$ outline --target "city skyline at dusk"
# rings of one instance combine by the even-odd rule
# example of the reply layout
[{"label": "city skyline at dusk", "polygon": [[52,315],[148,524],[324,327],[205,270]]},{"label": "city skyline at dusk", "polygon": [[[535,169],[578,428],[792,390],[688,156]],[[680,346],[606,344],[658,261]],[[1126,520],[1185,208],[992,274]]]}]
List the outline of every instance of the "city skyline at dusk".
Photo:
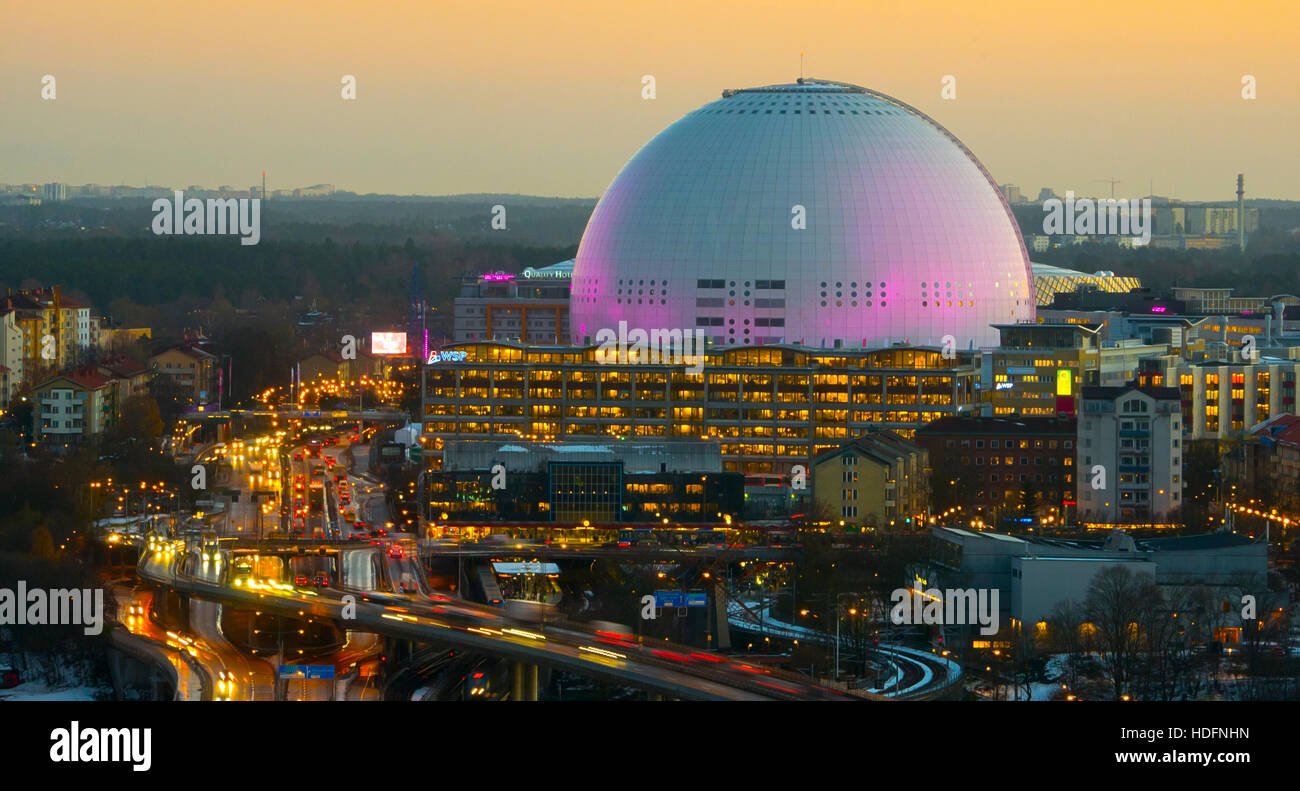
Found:
[{"label": "city skyline at dusk", "polygon": [[[1210,2],[1104,5],[1094,14],[1064,16],[1029,3],[1007,3],[995,13],[946,3],[840,8],[769,3],[691,6],[687,25],[679,3],[606,6],[577,2],[547,7],[511,2],[488,6],[397,3],[381,8],[280,3],[250,11],[126,2],[109,13],[91,3],[71,2],[12,9],[10,31],[25,30],[0,50],[0,101],[8,110],[0,153],[4,182],[241,185],[266,169],[274,187],[329,183],[359,193],[424,194],[502,193],[596,198],[643,143],[679,117],[715,99],[724,89],[785,82],[804,76],[850,82],[897,97],[940,121],[978,155],[999,182],[1020,185],[1031,197],[1042,186],[1085,194],[1107,193],[1114,178],[1117,196],[1166,195],[1189,200],[1228,200],[1233,174],[1246,172],[1250,197],[1300,199],[1300,164],[1288,155],[1300,105],[1284,20],[1297,12],[1282,4],[1260,3],[1231,11]],[[356,100],[342,99],[343,76],[356,77]],[[1253,76],[1257,99],[1242,99],[1244,75]],[[55,99],[42,99],[44,76],[55,77]],[[655,99],[642,99],[645,75],[654,76]],[[956,99],[940,98],[947,76]]]}]

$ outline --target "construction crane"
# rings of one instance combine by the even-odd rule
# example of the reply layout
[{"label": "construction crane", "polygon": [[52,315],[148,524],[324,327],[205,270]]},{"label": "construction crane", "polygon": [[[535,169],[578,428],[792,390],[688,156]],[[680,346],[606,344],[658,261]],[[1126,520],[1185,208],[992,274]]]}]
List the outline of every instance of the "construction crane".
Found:
[{"label": "construction crane", "polygon": [[1123,182],[1120,180],[1111,178],[1109,179],[1095,179],[1094,182],[1105,183],[1109,183],[1111,188],[1111,192],[1110,196],[1113,200],[1115,196],[1115,185]]}]

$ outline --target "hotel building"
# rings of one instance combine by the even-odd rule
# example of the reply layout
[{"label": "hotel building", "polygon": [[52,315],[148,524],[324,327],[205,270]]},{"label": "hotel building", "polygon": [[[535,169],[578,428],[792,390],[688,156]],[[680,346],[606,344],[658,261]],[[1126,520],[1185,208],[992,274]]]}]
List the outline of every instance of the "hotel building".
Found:
[{"label": "hotel building", "polygon": [[720,442],[724,471],[780,474],[871,429],[890,428],[905,436],[933,420],[972,410],[979,374],[968,351],[945,360],[939,347],[907,347],[855,350],[813,349],[791,345],[705,349],[702,372],[692,373],[685,364],[600,363],[594,346],[534,346],[495,342],[457,344],[441,351],[437,363],[424,367],[424,447],[434,456],[433,469],[439,469],[443,441],[450,439],[493,439],[584,440],[592,437],[713,439]]}]

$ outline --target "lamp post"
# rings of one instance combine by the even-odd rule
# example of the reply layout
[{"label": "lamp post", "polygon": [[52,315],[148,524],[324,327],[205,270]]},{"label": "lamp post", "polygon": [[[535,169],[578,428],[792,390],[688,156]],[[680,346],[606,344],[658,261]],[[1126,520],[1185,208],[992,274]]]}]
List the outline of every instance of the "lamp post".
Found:
[{"label": "lamp post", "polygon": [[843,592],[836,595],[836,604],[835,602],[836,622],[835,661],[834,681],[839,681],[840,663],[840,654],[841,638],[840,625],[842,618],[842,612],[843,608],[842,601],[844,596],[855,596],[862,599],[863,594],[859,592]]}]

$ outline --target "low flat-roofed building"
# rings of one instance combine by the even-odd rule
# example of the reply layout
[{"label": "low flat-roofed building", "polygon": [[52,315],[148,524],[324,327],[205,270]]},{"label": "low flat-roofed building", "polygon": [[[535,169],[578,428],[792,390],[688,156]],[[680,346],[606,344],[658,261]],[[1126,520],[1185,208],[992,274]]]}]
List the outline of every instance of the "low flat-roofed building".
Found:
[{"label": "low flat-roofed building", "polygon": [[463,521],[479,519],[513,519],[531,522],[654,523],[725,523],[742,513],[744,478],[739,472],[723,472],[718,442],[671,441],[661,442],[621,442],[596,440],[582,443],[514,442],[462,440],[445,443],[442,469],[423,472],[428,521]]},{"label": "low flat-roofed building", "polygon": [[1069,539],[1016,536],[941,526],[933,528],[930,561],[918,574],[931,589],[998,589],[1004,627],[1012,619],[1031,624],[1045,619],[1063,600],[1072,599],[1082,605],[1096,573],[1108,567],[1124,566],[1137,573],[1150,573],[1168,600],[1195,593],[1213,604],[1218,623],[1214,638],[1233,643],[1240,632],[1240,597],[1244,592],[1265,590],[1268,568],[1266,543],[1240,534],[1222,532],[1179,537],[1135,539],[1117,529],[1102,539]]}]

